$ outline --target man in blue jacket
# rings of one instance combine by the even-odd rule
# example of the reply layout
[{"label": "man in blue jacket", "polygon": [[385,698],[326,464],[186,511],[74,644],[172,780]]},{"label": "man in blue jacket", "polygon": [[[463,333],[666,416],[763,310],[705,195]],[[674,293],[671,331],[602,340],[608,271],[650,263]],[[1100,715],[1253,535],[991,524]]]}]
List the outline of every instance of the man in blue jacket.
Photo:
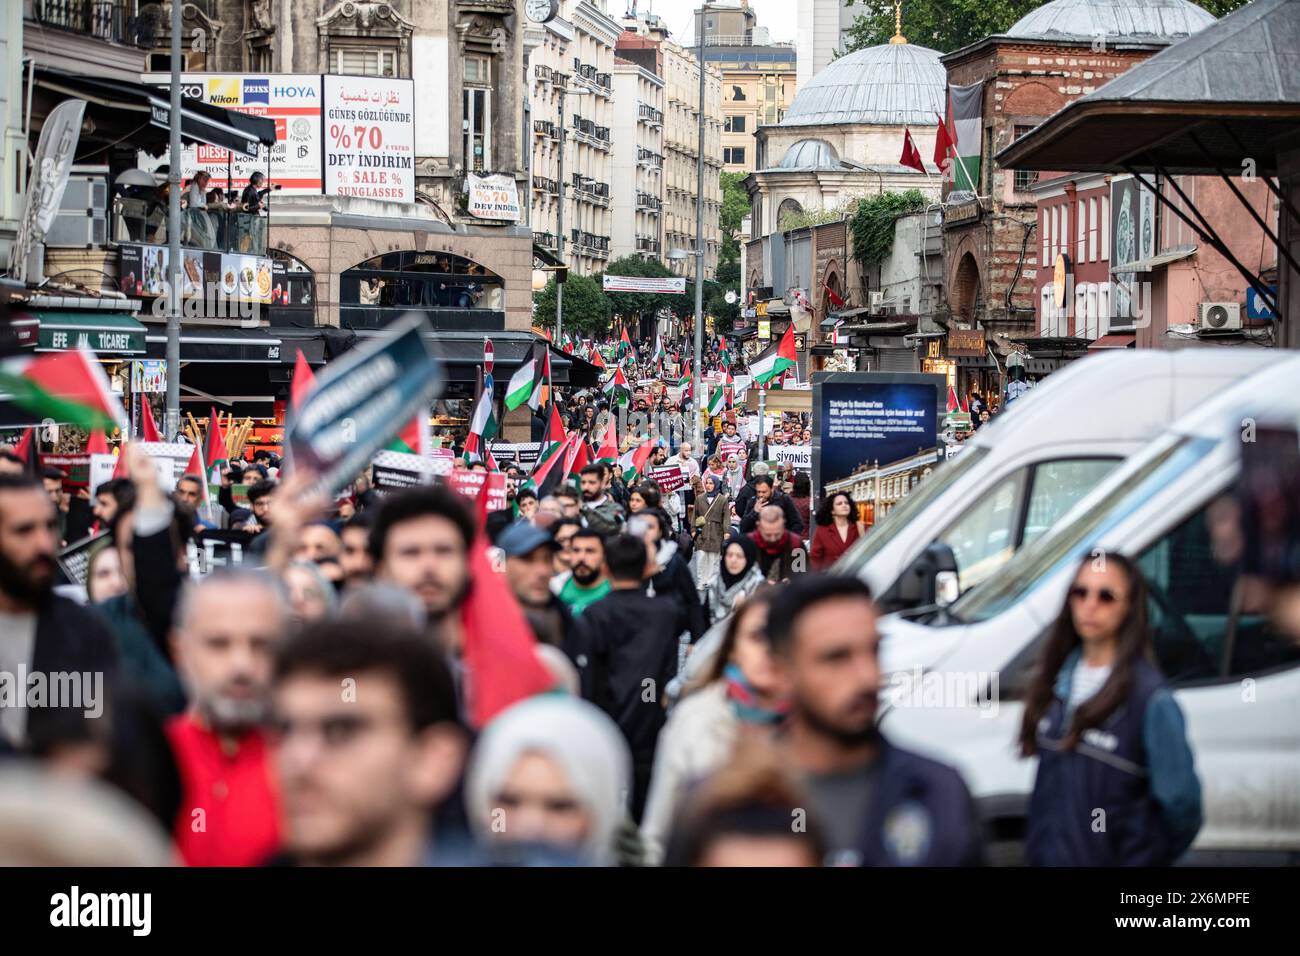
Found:
[{"label": "man in blue jacket", "polygon": [[868,587],[857,578],[808,574],[784,587],[772,602],[767,627],[776,669],[787,691],[792,709],[782,739],[791,768],[798,774],[810,801],[810,813],[828,838],[830,864],[880,866],[963,866],[981,863],[979,830],[970,794],[958,773],[952,768],[890,744],[875,725],[881,676],[878,653],[877,611]]}]

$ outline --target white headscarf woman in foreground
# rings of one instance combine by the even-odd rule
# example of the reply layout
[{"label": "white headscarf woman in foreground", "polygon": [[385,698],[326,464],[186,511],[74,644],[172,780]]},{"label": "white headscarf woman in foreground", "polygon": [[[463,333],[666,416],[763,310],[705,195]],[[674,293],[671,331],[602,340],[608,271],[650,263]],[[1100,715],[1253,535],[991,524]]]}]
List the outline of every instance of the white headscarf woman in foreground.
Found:
[{"label": "white headscarf woman in foreground", "polygon": [[631,762],[627,746],[616,724],[600,709],[576,697],[539,695],[512,706],[490,723],[478,740],[467,771],[465,796],[469,817],[477,836],[485,842],[504,841],[540,844],[577,855],[581,862],[597,865],[613,864],[616,834],[626,813],[626,796],[631,780]]}]

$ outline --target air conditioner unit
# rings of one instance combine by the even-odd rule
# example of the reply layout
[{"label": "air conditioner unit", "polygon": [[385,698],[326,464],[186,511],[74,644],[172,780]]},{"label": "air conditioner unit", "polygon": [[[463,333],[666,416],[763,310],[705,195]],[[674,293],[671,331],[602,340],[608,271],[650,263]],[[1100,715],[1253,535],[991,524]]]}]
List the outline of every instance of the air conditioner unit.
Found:
[{"label": "air conditioner unit", "polygon": [[882,307],[885,296],[883,289],[879,291],[873,291],[869,292],[869,307],[872,312],[878,312]]},{"label": "air conditioner unit", "polygon": [[1201,302],[1199,306],[1199,327],[1203,330],[1218,331],[1242,328],[1241,305],[1235,302]]},{"label": "air conditioner unit", "polygon": [[105,174],[74,172],[70,174],[59,209],[46,236],[45,244],[50,247],[79,248],[107,245],[107,222],[108,188]]}]

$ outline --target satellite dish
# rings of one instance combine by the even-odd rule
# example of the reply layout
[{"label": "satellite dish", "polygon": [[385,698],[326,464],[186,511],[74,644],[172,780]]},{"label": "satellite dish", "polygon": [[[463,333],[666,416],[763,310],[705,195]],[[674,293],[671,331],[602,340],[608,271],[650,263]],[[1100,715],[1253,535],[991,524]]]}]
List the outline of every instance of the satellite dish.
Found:
[{"label": "satellite dish", "polygon": [[724,298],[727,304],[733,304],[737,301],[738,297],[735,291],[728,289],[724,296]]}]

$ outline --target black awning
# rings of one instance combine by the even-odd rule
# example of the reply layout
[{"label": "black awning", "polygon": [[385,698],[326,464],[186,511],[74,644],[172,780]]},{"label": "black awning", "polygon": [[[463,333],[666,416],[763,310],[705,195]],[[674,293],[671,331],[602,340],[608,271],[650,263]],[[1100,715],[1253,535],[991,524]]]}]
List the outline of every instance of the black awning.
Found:
[{"label": "black awning", "polygon": [[[531,332],[520,331],[472,332],[433,331],[429,336],[436,352],[445,364],[448,381],[452,383],[471,383],[476,381],[478,372],[482,365],[484,338],[490,338],[494,347],[494,379],[503,384],[527,360],[540,337]],[[587,362],[550,345],[553,384],[585,388],[599,383],[599,369]],[[380,330],[357,330],[349,347],[381,334]],[[338,355],[331,344],[331,356]]]},{"label": "black awning", "polygon": [[554,268],[563,266],[566,264],[549,250],[535,243],[533,245],[533,255],[534,259],[539,260],[547,266]]},{"label": "black awning", "polygon": [[326,364],[326,339],[322,329],[277,328],[273,327],[265,331],[271,332],[282,341],[281,360],[283,364],[295,365],[297,353],[301,351],[310,365],[317,366]]},{"label": "black awning", "polygon": [[[180,354],[182,363],[253,364],[279,365],[284,364],[282,339],[274,329],[218,326],[181,326]],[[166,359],[166,331],[158,326],[151,326],[146,336],[148,358]],[[294,359],[290,353],[289,363]]]},{"label": "black awning", "polygon": [[[167,86],[154,86],[128,81],[74,74],[48,67],[38,67],[34,74],[36,86],[58,100],[73,98],[85,100],[93,126],[101,131],[99,139],[118,140],[128,133],[131,143],[156,156],[164,154],[170,146],[170,92]],[[186,144],[203,143],[225,148],[246,156],[257,156],[259,144],[273,145],[276,141],[274,121],[192,100],[185,100],[182,106],[181,140]]]}]

